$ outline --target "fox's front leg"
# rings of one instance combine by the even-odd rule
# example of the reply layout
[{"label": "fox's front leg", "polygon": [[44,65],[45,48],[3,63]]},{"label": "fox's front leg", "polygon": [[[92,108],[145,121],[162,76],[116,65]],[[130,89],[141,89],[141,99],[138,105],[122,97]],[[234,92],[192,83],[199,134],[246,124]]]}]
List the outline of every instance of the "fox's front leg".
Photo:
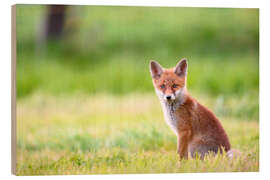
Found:
[{"label": "fox's front leg", "polygon": [[189,130],[185,130],[187,131],[183,131],[178,135],[177,142],[178,140],[177,145],[177,151],[179,155],[180,159],[180,160],[184,158],[184,159],[188,159],[188,142],[190,138],[191,133],[190,132]]}]

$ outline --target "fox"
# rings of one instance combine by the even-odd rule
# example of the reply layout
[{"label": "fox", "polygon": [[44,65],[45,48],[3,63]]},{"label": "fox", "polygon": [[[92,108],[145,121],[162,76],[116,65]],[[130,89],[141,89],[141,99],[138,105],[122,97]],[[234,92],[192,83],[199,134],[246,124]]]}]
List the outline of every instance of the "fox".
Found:
[{"label": "fox", "polygon": [[219,120],[211,110],[199,103],[196,99],[191,96],[187,90],[187,72],[188,68],[187,59],[184,58],[179,61],[175,67],[167,69],[162,67],[159,63],[153,60],[150,60],[150,71],[154,88],[157,95],[160,101],[162,108],[165,120],[177,137],[177,152],[181,160],[182,159],[188,159],[189,155],[192,158],[199,154],[200,159],[204,158],[206,154],[212,152],[215,154],[225,151],[230,159],[235,155],[237,150],[231,150],[231,145],[228,136]]}]

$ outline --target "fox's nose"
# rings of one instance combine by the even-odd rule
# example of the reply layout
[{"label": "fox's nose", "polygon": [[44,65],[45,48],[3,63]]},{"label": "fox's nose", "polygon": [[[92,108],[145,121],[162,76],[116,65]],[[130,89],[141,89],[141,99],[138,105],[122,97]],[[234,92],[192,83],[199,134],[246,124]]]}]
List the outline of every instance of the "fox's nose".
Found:
[{"label": "fox's nose", "polygon": [[166,97],[167,100],[171,100],[171,96],[169,95],[167,96]]}]

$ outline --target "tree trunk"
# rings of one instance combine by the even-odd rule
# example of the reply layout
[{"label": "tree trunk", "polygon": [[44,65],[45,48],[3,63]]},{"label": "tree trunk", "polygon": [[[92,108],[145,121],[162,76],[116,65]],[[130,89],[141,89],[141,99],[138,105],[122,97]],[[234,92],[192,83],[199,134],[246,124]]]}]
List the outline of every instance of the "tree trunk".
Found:
[{"label": "tree trunk", "polygon": [[67,6],[65,5],[50,5],[48,8],[47,20],[46,25],[46,35],[48,39],[59,39],[63,34],[64,25],[66,17],[66,12]]}]

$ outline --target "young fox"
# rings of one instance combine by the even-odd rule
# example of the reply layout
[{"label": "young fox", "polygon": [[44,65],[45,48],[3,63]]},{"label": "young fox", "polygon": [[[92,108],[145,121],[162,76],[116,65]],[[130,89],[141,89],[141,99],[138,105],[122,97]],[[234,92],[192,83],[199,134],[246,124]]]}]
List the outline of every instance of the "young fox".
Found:
[{"label": "young fox", "polygon": [[187,91],[186,85],[187,73],[187,59],[182,59],[174,68],[168,69],[162,68],[161,65],[154,61],[150,61],[150,70],[155,90],[158,97],[159,97],[167,124],[172,128],[177,137],[177,151],[181,159],[183,158],[187,159],[189,154],[194,157],[197,152],[203,160],[204,155],[210,151],[217,153],[218,151],[222,152],[222,149],[226,151],[229,157],[233,156],[230,150],[230,143],[227,135],[220,122],[217,118],[211,111],[191,97]]}]

